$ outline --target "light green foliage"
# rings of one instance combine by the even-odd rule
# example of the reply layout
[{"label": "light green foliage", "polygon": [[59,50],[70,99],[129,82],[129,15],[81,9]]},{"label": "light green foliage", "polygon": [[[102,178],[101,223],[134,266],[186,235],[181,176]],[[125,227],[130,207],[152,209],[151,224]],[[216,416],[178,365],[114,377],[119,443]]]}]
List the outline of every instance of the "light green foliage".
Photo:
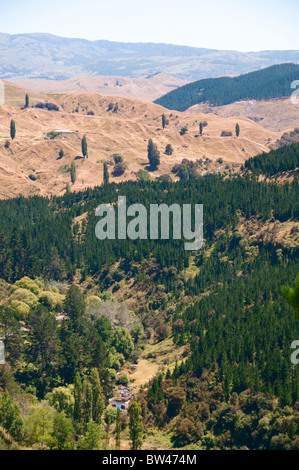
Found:
[{"label": "light green foliage", "polygon": [[123,354],[126,359],[131,355],[134,349],[134,345],[132,339],[130,335],[126,329],[122,327],[117,327],[114,333],[114,339],[113,344],[117,352]]},{"label": "light green foliage", "polygon": [[24,420],[26,441],[32,446],[32,445],[40,449],[46,448],[47,441],[49,442],[51,433],[53,429],[53,421],[54,413],[52,408],[43,403],[42,405],[35,405],[30,408],[29,416],[28,414]]},{"label": "light green foliage", "polygon": [[55,292],[45,291],[47,292],[43,292],[40,296],[40,302],[51,310],[57,311],[60,312],[63,310],[63,305],[65,298],[65,296]]},{"label": "light green foliage", "polygon": [[143,440],[143,427],[142,410],[140,404],[134,399],[130,407],[129,412],[129,426],[130,430],[131,448],[133,450],[140,450],[142,446]]},{"label": "light green foliage", "polygon": [[131,333],[131,335],[135,343],[136,343],[141,339],[144,337],[144,330],[142,325],[135,325],[132,330]]},{"label": "light green foliage", "polygon": [[13,293],[10,298],[10,303],[15,300],[20,301],[26,304],[30,307],[34,307],[38,303],[38,299],[36,295],[34,294],[29,290],[22,288],[17,288]]},{"label": "light green foliage", "polygon": [[38,297],[39,296],[41,292],[43,287],[41,282],[37,280],[33,280],[26,276],[21,279],[15,282],[14,286],[12,288],[12,292],[16,291],[17,289],[22,288],[30,291]]},{"label": "light green foliage", "polygon": [[18,320],[24,320],[27,316],[30,310],[30,306],[25,303],[21,301],[16,300],[12,300],[14,301],[11,301],[9,307]]},{"label": "light green foliage", "polygon": [[109,367],[113,368],[111,369],[119,370],[123,365],[125,361],[125,358],[123,354],[121,353],[117,353],[115,348],[113,347],[109,353],[108,357],[108,361]]},{"label": "light green foliage", "polygon": [[110,423],[114,423],[116,420],[117,413],[117,409],[113,407],[109,407],[105,410],[104,415],[104,419],[107,424]]},{"label": "light green foliage", "polygon": [[74,408],[74,395],[73,391],[74,387],[72,384],[68,386],[64,387],[63,386],[55,388],[50,392],[46,396],[46,398],[51,406],[52,406],[59,412],[65,412],[66,416],[70,418],[73,414]]},{"label": "light green foliage", "polygon": [[105,406],[105,401],[100,381],[98,370],[94,367],[91,372],[91,376],[90,380],[92,387],[92,417],[93,421],[99,424],[101,422],[102,416]]},{"label": "light green foliage", "polygon": [[127,375],[126,374],[122,374],[118,377],[117,382],[118,384],[123,385],[127,385],[129,383],[129,379]]},{"label": "light green foliage", "polygon": [[51,449],[56,450],[72,450],[74,446],[74,432],[72,424],[70,420],[62,413],[56,413],[54,417],[53,428],[51,435],[51,440],[50,445]]},{"label": "light green foliage", "polygon": [[16,403],[6,390],[3,395],[0,393],[0,424],[11,436],[17,440],[20,439],[23,433],[23,421],[21,415],[21,410],[19,404]]},{"label": "light green foliage", "polygon": [[102,430],[102,426],[96,423],[91,421],[91,422],[87,424],[87,429],[85,435],[80,438],[77,446],[78,450],[99,450],[102,448],[101,443],[101,439],[103,439],[104,435],[104,434]]}]

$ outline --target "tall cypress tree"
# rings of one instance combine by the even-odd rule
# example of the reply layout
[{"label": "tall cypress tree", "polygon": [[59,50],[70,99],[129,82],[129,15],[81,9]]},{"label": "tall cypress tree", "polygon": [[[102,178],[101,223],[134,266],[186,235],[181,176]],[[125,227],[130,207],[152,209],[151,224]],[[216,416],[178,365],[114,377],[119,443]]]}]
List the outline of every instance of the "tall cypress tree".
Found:
[{"label": "tall cypress tree", "polygon": [[74,387],[74,411],[73,416],[75,422],[80,423],[82,422],[82,402],[83,392],[82,381],[79,372],[77,372],[75,376]]},{"label": "tall cypress tree", "polygon": [[104,184],[108,184],[109,182],[109,172],[107,163],[105,162],[103,166],[103,182]]},{"label": "tall cypress tree", "polygon": [[120,408],[117,408],[116,423],[116,449],[118,450],[120,449],[121,437],[120,438],[122,425],[121,420],[121,412]]},{"label": "tall cypress tree", "polygon": [[143,425],[142,410],[140,404],[134,399],[130,407],[129,412],[129,424],[131,444],[131,450],[137,450],[141,449],[143,441]]},{"label": "tall cypress tree", "polygon": [[81,145],[82,147],[82,154],[84,158],[88,158],[88,150],[86,137],[85,135],[82,139]]},{"label": "tall cypress tree", "polygon": [[94,368],[91,371],[91,378],[90,380],[92,388],[92,418],[96,423],[100,423],[105,406],[105,401],[100,381],[98,369]]},{"label": "tall cypress tree", "polygon": [[75,183],[77,178],[76,175],[76,166],[74,162],[72,162],[71,165],[70,173],[71,177],[71,181],[73,185]]},{"label": "tall cypress tree", "polygon": [[16,135],[16,130],[15,121],[13,120],[11,120],[10,125],[10,135],[12,140],[14,140],[14,139]]},{"label": "tall cypress tree", "polygon": [[86,425],[91,421],[92,417],[92,403],[93,399],[92,396],[93,396],[91,383],[86,379],[85,378],[84,387],[85,398],[84,403],[84,417],[85,425]]}]

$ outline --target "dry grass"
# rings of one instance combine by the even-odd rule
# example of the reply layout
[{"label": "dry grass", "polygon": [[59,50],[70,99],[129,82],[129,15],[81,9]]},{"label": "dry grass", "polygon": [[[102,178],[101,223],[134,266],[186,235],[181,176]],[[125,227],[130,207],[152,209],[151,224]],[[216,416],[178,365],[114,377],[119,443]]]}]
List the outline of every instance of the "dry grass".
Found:
[{"label": "dry grass", "polygon": [[[158,170],[150,173],[154,178],[163,174],[170,174],[173,166],[185,158],[193,160],[209,158],[211,162],[203,166],[203,171],[224,171],[226,164],[239,166],[248,158],[269,149],[269,145],[281,137],[281,133],[272,132],[245,118],[238,118],[241,130],[240,138],[232,137],[224,138],[219,136],[223,129],[234,133],[236,118],[223,118],[215,115],[193,114],[172,112],[152,103],[133,98],[105,97],[95,93],[74,93],[76,92],[44,97],[53,102],[57,102],[61,107],[61,111],[57,112],[31,108],[25,109],[9,106],[0,106],[0,198],[7,198],[21,195],[61,195],[70,181],[70,174],[60,171],[62,165],[70,165],[74,160],[77,167],[77,179],[71,190],[76,191],[100,185],[103,179],[103,161],[111,162],[112,153],[121,153],[128,167],[123,176],[115,178],[110,176],[111,181],[137,180],[136,173],[141,169],[148,169],[147,148],[148,139],[152,138],[157,144],[161,154],[161,164]],[[16,137],[9,149],[4,148],[5,141],[9,138],[10,119],[16,120]],[[45,140],[45,134],[58,129],[74,131],[72,134],[59,136],[52,140]],[[85,161],[81,156],[81,140],[84,134],[87,138],[89,159]],[[198,136],[199,121],[207,120],[208,124],[202,137]],[[169,142],[174,150],[173,156],[166,156],[163,152]],[[161,116],[164,112],[169,122],[165,129],[161,129]],[[118,106],[117,112],[107,111],[110,102]],[[179,135],[183,125],[188,125],[189,131],[184,135]],[[58,154],[62,148],[65,156],[60,160]],[[34,182],[29,177],[30,173],[37,177]],[[26,90],[20,91],[23,101]],[[217,162],[218,158],[223,158],[223,165]],[[92,110],[96,115],[85,115]],[[78,107],[80,112],[74,112]]]},{"label": "dry grass", "polygon": [[181,79],[162,73],[147,77],[136,78],[112,76],[86,75],[65,80],[26,79],[15,79],[14,83],[34,91],[43,93],[52,92],[58,93],[65,92],[76,91],[95,92],[103,95],[126,96],[131,96],[151,101],[155,100],[166,93],[186,84],[187,82]]},{"label": "dry grass", "polygon": [[159,371],[165,371],[168,367],[171,371],[175,366],[176,361],[179,363],[183,360],[186,353],[187,347],[185,346],[178,347],[174,345],[172,337],[169,337],[163,341],[157,342],[147,343],[140,360],[138,361],[137,368],[129,373],[129,378],[134,380],[133,385],[136,389],[148,383],[152,378],[156,376]]},{"label": "dry grass", "polygon": [[252,119],[256,119],[259,124],[265,128],[275,131],[292,130],[299,126],[299,108],[290,102],[290,98],[281,98],[283,99],[278,99],[259,101],[246,101],[236,102],[228,105],[211,107],[207,104],[196,105],[190,108],[187,112],[196,113],[200,113],[200,112],[216,114],[223,117],[228,117],[245,116]]}]

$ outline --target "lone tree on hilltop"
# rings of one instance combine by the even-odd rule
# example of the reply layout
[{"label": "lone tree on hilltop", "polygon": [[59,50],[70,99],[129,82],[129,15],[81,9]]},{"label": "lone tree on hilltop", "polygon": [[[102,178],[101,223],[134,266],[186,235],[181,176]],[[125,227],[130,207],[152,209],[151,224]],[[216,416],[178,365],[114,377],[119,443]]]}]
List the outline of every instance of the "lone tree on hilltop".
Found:
[{"label": "lone tree on hilltop", "polygon": [[27,93],[25,96],[25,108],[28,108],[29,106],[29,96]]},{"label": "lone tree on hilltop", "polygon": [[240,133],[240,127],[238,123],[236,125],[236,130],[235,128],[236,132],[236,136],[239,137]]},{"label": "lone tree on hilltop", "polygon": [[16,130],[15,121],[13,120],[11,120],[10,125],[10,135],[12,140],[14,140],[16,134]]},{"label": "lone tree on hilltop", "polygon": [[157,169],[160,164],[160,153],[158,149],[156,144],[154,143],[152,139],[149,139],[148,144],[148,158],[150,165],[150,166],[153,170],[157,170]]},{"label": "lone tree on hilltop", "polygon": [[81,145],[82,147],[82,154],[84,158],[88,158],[88,152],[86,136],[85,135],[82,139]]}]

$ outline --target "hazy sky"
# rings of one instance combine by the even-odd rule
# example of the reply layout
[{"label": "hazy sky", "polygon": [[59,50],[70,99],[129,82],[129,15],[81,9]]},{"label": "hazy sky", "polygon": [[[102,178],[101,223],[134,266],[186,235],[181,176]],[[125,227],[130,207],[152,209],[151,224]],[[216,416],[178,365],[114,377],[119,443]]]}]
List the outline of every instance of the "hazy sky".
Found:
[{"label": "hazy sky", "polygon": [[100,39],[128,42],[160,42],[200,47],[246,51],[282,49],[299,49],[299,0],[146,0],[21,0],[0,0],[0,32],[12,33],[45,32],[67,37],[75,37],[93,40]]}]

